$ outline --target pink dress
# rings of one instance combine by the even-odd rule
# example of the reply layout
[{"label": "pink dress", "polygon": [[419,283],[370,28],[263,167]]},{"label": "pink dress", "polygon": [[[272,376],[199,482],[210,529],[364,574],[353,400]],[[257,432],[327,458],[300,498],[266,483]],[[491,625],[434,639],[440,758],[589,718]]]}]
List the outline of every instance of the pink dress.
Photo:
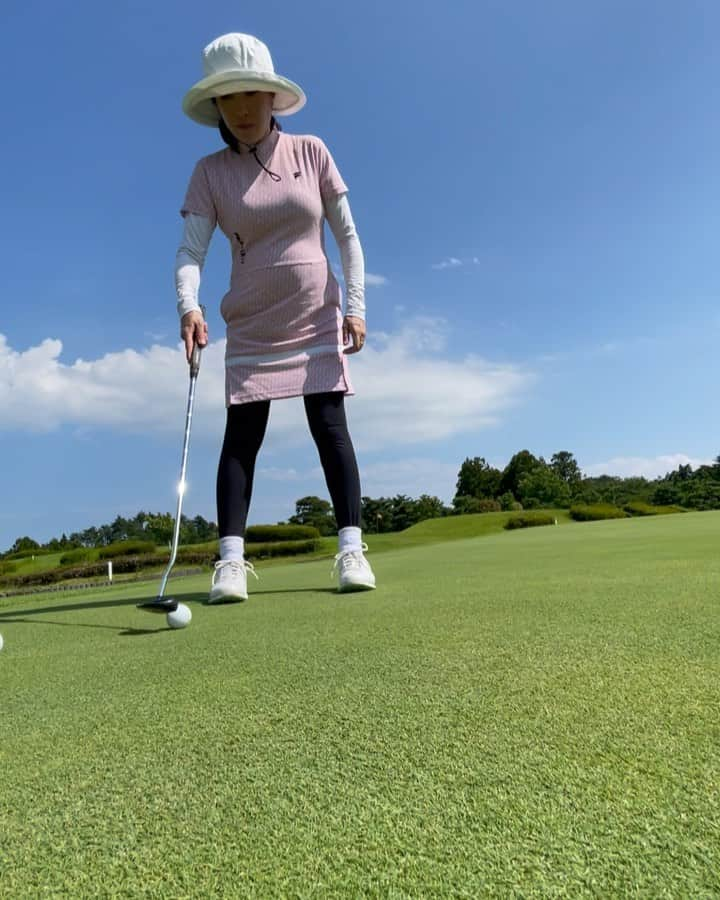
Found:
[{"label": "pink dress", "polygon": [[315,136],[291,135],[274,130],[258,145],[257,153],[264,166],[282,179],[276,182],[249,153],[239,154],[228,148],[201,159],[195,167],[181,212],[202,215],[220,227],[230,242],[232,261],[230,286],[219,308],[227,327],[226,364],[226,405],[330,391],[353,393],[342,343],[341,293],[325,252],[323,200],[348,191],[325,144]]}]

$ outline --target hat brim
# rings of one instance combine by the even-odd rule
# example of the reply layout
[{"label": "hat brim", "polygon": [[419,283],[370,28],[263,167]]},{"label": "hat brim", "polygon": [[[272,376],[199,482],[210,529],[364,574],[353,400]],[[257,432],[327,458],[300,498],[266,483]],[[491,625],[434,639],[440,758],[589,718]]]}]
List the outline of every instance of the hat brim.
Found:
[{"label": "hat brim", "polygon": [[206,77],[193,86],[184,97],[182,106],[184,113],[197,123],[214,127],[219,124],[220,116],[213,99],[231,93],[250,91],[264,91],[274,93],[273,112],[278,115],[290,115],[300,110],[306,103],[306,96],[300,87],[288,79],[273,73],[263,74],[225,72]]}]

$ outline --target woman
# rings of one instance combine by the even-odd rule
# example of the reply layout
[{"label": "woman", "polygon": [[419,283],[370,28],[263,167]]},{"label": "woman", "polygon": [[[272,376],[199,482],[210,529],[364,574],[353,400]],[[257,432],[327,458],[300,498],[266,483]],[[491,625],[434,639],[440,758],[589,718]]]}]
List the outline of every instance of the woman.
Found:
[{"label": "woman", "polygon": [[[176,283],[182,336],[189,360],[194,343],[207,344],[207,330],[198,302],[200,274],[212,233],[217,225],[229,240],[232,258],[231,284],[219,307],[227,326],[226,371],[227,424],[218,468],[217,496],[220,554],[210,589],[210,603],[247,600],[247,573],[254,569],[244,558],[244,540],[256,458],[266,430],[271,400],[303,395],[310,430],[317,446],[338,525],[338,550],[333,571],[338,574],[340,591],[374,589],[376,580],[365,557],[360,526],[361,496],[358,470],[344,412],[344,394],[353,394],[346,357],[362,350],[365,341],[364,260],[347,199],[347,189],[325,145],[318,137],[282,134],[273,114],[290,115],[305,106],[305,94],[296,84],[276,74],[268,48],[254,36],[232,33],[217,38],[203,50],[204,78],[185,95],[183,111],[197,123],[218,128],[227,148],[201,159],[195,167],[182,209],[184,232],[176,263]],[[343,318],[340,291],[324,251],[323,225],[326,218],[338,244],[346,286],[347,308]]]}]

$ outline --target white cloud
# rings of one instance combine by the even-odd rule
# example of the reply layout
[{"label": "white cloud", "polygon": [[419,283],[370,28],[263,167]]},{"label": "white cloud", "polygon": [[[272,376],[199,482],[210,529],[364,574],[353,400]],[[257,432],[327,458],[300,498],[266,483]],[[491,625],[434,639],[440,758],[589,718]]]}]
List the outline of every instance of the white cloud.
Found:
[{"label": "white cloud", "polygon": [[349,399],[347,404],[358,446],[365,449],[441,440],[498,424],[503,412],[519,401],[534,380],[532,374],[515,365],[495,364],[472,355],[459,360],[439,356],[446,348],[446,323],[441,319],[420,318],[407,323],[396,334],[371,336],[365,350],[351,359],[351,377],[358,396]]},{"label": "white cloud", "polygon": [[676,470],[681,465],[691,465],[693,469],[705,464],[709,464],[713,461],[709,459],[695,459],[683,454],[669,454],[649,458],[641,457],[617,457],[604,462],[581,467],[584,475],[593,477],[601,475],[610,475],[620,477],[644,477],[650,480],[663,476],[669,472]]},{"label": "white cloud", "polygon": [[[78,359],[69,364],[61,361],[62,341],[47,339],[23,352],[12,350],[4,336],[0,334],[0,428],[35,431],[51,431],[63,425],[105,427],[119,427],[133,431],[177,431],[178,421],[184,414],[189,382],[188,371],[179,348],[156,345],[141,351],[130,349],[109,353],[95,360]],[[202,384],[196,391],[198,414],[220,415],[223,407],[223,367],[224,341],[209,345],[203,354],[200,377]]]},{"label": "white cloud", "polygon": [[439,263],[433,264],[431,267],[436,270],[442,270],[450,268],[455,268],[468,265],[481,265],[480,257],[475,256],[468,258],[462,259],[455,257],[447,257]]},{"label": "white cloud", "polygon": [[[474,356],[454,360],[447,354],[447,323],[440,319],[417,318],[391,334],[371,334],[367,347],[350,359],[351,380],[358,394],[347,402],[354,440],[363,450],[436,441],[495,425],[506,410],[522,398],[534,376],[517,365],[495,364]],[[23,352],[13,350],[0,334],[0,430],[49,431],[67,425],[83,428],[117,428],[138,433],[178,433],[183,423],[188,390],[188,371],[181,348],[156,345],[141,351],[129,349],[108,353],[95,360],[61,361],[62,342],[49,338]],[[224,341],[216,341],[205,349],[196,391],[193,440],[209,437],[216,441],[224,425]],[[283,449],[305,440],[308,431],[301,399],[273,404],[267,449]]]},{"label": "white cloud", "polygon": [[464,265],[460,259],[453,257],[449,257],[439,263],[431,265],[433,269],[440,270],[448,268],[453,268],[458,267]]}]

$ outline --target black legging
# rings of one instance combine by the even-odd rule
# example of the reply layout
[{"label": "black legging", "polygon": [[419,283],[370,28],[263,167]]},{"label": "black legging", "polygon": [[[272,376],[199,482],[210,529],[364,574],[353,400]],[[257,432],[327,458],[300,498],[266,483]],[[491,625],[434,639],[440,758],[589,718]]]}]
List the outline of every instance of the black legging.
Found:
[{"label": "black legging", "polygon": [[[241,404],[228,407],[225,435],[219,463],[217,481],[217,500],[219,537],[244,536],[251,497],[256,459],[265,434],[270,408],[270,400]],[[338,528],[349,526],[360,526],[361,494],[359,477],[355,454],[347,426],[344,405],[344,394],[339,391],[304,396],[304,402],[309,427],[318,449],[321,463],[333,505]]]}]

